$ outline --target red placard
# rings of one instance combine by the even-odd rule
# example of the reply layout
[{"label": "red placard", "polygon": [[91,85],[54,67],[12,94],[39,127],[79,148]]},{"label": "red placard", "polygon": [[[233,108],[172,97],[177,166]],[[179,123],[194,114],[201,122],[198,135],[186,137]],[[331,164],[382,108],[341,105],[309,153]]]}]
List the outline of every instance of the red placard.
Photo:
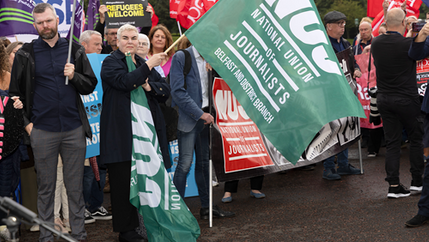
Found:
[{"label": "red placard", "polygon": [[424,96],[427,87],[427,83],[429,79],[429,59],[427,58],[417,62],[417,66],[416,70],[417,74],[417,81],[418,91],[420,96]]},{"label": "red placard", "polygon": [[225,173],[240,171],[274,165],[271,159],[263,141],[259,130],[255,123],[249,118],[243,108],[236,99],[230,88],[222,78],[215,78],[213,85],[213,97],[216,110],[216,125],[221,134],[222,138],[225,167]]},{"label": "red placard", "polygon": [[371,72],[369,78],[369,86],[368,83],[368,71],[369,53],[358,55],[356,54],[355,59],[361,70],[362,74],[361,78],[356,78],[358,94],[357,96],[363,107],[366,117],[367,118],[360,118],[360,124],[361,128],[375,129],[383,126],[382,122],[379,126],[369,122],[370,112],[370,97],[368,93],[368,87],[370,88],[376,86],[376,69],[373,62],[373,58],[371,58]]}]

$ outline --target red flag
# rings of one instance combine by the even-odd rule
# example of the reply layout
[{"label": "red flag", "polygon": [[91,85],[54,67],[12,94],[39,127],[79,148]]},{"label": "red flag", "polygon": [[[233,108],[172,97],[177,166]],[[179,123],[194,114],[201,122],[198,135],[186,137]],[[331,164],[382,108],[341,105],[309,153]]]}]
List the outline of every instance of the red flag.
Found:
[{"label": "red flag", "polygon": [[180,1],[181,0],[170,0],[170,18],[176,19],[177,17],[178,12],[178,8]]},{"label": "red flag", "polygon": [[[422,0],[407,0],[407,7],[406,5],[407,13],[407,17],[411,16],[415,16],[418,20],[420,13],[418,9],[419,9],[422,3]],[[383,9],[381,9],[381,10],[378,14],[374,19],[372,23],[373,33],[374,37],[378,36],[378,30],[381,24],[385,21],[384,16]],[[389,3],[388,11],[393,8],[400,8],[402,1],[400,0],[391,0]]]},{"label": "red flag", "polygon": [[384,0],[368,0],[367,5],[367,16],[373,18],[377,16],[377,14],[381,11],[382,13],[383,9],[382,4]]},{"label": "red flag", "polygon": [[152,27],[156,26],[158,24],[159,20],[159,19],[155,13],[155,10],[149,2],[148,5],[149,6],[152,8],[153,14],[151,18],[152,23]]},{"label": "red flag", "polygon": [[[187,29],[188,29],[218,1],[216,0],[180,0],[177,11],[177,17],[176,19],[180,22],[181,26]],[[171,4],[170,7],[171,9]]]}]

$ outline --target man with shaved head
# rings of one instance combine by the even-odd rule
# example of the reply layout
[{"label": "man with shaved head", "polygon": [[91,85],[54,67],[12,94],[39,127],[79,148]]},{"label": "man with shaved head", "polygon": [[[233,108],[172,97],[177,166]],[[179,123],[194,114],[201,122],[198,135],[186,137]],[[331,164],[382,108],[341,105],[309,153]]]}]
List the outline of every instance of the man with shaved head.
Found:
[{"label": "man with shaved head", "polygon": [[[423,120],[420,110],[420,103],[416,80],[416,59],[408,57],[408,51],[413,40],[412,38],[407,38],[403,36],[406,29],[406,23],[404,11],[396,7],[388,12],[386,18],[387,31],[385,35],[382,35],[374,39],[371,47],[376,68],[377,82],[378,91],[377,96],[377,105],[383,121],[386,144],[386,150],[385,167],[387,175],[385,179],[389,184],[389,188],[387,197],[392,198],[397,198],[409,196],[411,191],[422,192],[422,175],[424,167],[422,138],[423,132],[422,124]],[[403,127],[405,127],[410,143],[410,158],[412,180],[409,190],[400,183],[399,175],[400,151]]]}]

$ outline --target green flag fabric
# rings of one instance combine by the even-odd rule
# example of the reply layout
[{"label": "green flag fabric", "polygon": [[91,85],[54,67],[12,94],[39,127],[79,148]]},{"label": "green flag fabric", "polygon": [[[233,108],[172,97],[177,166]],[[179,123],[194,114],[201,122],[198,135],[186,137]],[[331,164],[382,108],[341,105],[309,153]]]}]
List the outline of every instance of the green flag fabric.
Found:
[{"label": "green flag fabric", "polygon": [[[138,210],[143,215],[145,227],[146,227],[149,241],[153,242],[180,241],[196,241],[200,234],[200,229],[198,223],[182,199],[165,169],[152,116],[149,107],[144,89],[140,87],[131,92],[131,106],[133,138],[132,163],[130,189],[130,201]],[[129,72],[135,70],[135,66],[130,56],[126,55]]]},{"label": "green flag fabric", "polygon": [[330,121],[343,117],[352,116],[365,117],[361,104],[351,90],[338,62],[313,0],[220,0],[188,30],[185,34],[201,55],[205,58],[227,83],[242,106],[261,131],[281,153],[285,158],[295,164],[305,149],[320,129]]}]

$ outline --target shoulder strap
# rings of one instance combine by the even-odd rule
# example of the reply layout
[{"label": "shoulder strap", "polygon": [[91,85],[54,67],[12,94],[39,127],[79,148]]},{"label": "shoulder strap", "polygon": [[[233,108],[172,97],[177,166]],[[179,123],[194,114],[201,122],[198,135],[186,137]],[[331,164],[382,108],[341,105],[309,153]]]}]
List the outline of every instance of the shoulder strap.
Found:
[{"label": "shoulder strap", "polygon": [[184,88],[187,89],[186,78],[186,77],[189,73],[191,69],[192,65],[192,59],[190,54],[187,50],[183,49],[178,51],[182,51],[185,55],[185,63],[183,71],[184,77]]},{"label": "shoulder strap", "polygon": [[371,71],[371,62],[372,52],[372,48],[369,53],[368,69],[368,73],[367,86],[368,91],[369,89],[370,73]]}]

